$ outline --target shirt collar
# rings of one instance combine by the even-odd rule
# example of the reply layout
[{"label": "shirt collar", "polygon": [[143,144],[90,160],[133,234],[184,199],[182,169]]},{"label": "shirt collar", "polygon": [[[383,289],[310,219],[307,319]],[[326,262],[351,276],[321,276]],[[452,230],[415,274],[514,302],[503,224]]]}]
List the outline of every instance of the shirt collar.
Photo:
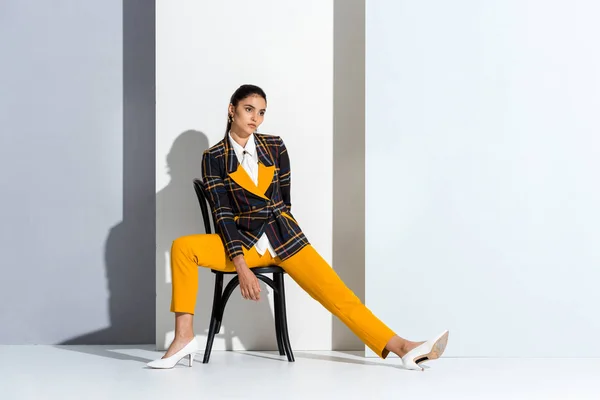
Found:
[{"label": "shirt collar", "polygon": [[242,160],[244,151],[250,154],[251,157],[255,158],[256,150],[256,146],[254,138],[254,134],[251,134],[247,142],[245,147],[243,147],[235,141],[231,135],[230,131],[228,135],[229,137],[229,141],[233,148],[237,156],[240,161]]}]

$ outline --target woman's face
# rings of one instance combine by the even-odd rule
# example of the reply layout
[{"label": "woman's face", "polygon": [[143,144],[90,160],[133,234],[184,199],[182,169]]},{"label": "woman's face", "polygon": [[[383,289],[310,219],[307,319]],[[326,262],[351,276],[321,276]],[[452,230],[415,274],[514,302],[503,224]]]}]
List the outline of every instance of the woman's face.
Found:
[{"label": "woman's face", "polygon": [[233,117],[234,120],[232,124],[231,130],[239,136],[244,137],[250,136],[262,124],[266,110],[266,102],[263,97],[256,95],[251,95],[239,101],[238,106],[234,109],[233,105],[230,104],[229,109],[229,115]]}]

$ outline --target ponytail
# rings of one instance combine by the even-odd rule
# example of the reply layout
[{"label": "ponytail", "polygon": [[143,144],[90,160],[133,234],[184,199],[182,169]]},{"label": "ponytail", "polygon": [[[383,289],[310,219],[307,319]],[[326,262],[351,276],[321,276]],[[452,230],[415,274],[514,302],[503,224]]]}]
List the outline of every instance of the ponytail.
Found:
[{"label": "ponytail", "polygon": [[232,123],[229,114],[228,115],[227,120],[227,124],[224,137],[225,139],[226,140],[230,131]]}]

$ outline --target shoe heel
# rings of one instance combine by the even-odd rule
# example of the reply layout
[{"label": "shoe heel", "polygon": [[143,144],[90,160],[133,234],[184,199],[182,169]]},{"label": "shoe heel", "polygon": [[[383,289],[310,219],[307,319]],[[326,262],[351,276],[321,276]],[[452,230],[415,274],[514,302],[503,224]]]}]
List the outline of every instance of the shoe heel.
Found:
[{"label": "shoe heel", "polygon": [[413,370],[417,370],[424,371],[424,368],[419,365],[412,360],[408,360],[404,362],[404,366],[406,369]]},{"label": "shoe heel", "polygon": [[191,353],[190,355],[189,353],[189,367],[192,367],[195,353]]}]

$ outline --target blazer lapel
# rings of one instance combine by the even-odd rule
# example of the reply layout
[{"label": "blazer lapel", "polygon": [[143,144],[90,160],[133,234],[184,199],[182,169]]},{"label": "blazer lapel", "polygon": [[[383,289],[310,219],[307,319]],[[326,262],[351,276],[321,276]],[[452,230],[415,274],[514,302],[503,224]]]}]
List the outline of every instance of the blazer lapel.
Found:
[{"label": "blazer lapel", "polygon": [[263,141],[260,135],[255,133],[254,136],[257,154],[258,156],[259,175],[258,184],[259,191],[264,195],[272,184],[275,168],[274,161],[271,154],[266,145]]},{"label": "blazer lapel", "polygon": [[264,165],[269,167],[274,165],[274,161],[267,146],[259,136],[255,132],[254,136],[259,162],[262,162]]},{"label": "blazer lapel", "polygon": [[274,165],[268,166],[263,165],[260,161],[258,164],[259,169],[258,174],[259,178],[258,181],[258,191],[266,198],[265,194],[270,186],[271,186],[274,174],[275,167]]},{"label": "blazer lapel", "polygon": [[246,190],[264,199],[269,200],[265,195],[272,182],[275,168],[265,147],[255,134],[254,136],[255,140],[256,148],[259,160],[258,167],[258,186],[256,186],[250,177],[240,164],[233,148],[230,144],[228,137],[225,141],[225,149],[227,169],[230,177],[240,186]]},{"label": "blazer lapel", "polygon": [[229,141],[229,137],[227,137],[223,140],[224,144],[225,165],[227,169],[227,173],[230,174],[236,171],[239,164],[234,148],[230,145]]}]

